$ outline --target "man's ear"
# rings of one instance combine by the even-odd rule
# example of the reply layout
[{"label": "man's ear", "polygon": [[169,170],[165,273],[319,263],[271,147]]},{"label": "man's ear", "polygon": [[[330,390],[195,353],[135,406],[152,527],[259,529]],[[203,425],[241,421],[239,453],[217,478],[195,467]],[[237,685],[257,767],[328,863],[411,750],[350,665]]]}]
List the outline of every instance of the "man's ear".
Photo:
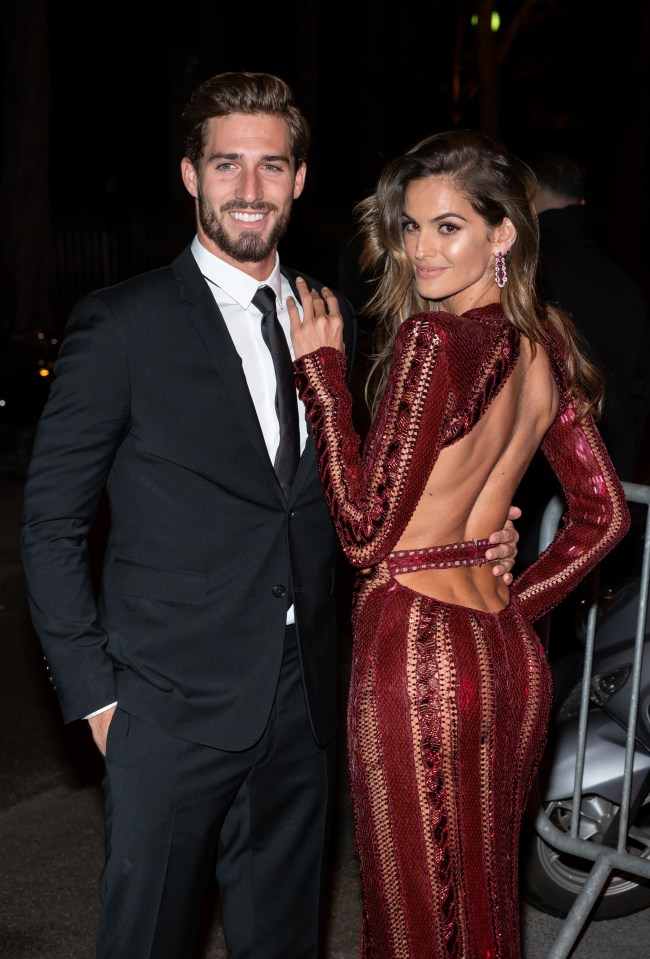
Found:
[{"label": "man's ear", "polygon": [[188,157],[183,157],[181,161],[181,176],[186,189],[194,198],[198,198],[198,175],[194,166],[191,162]]},{"label": "man's ear", "polygon": [[307,169],[305,161],[299,165],[296,171],[294,182],[293,199],[296,200],[301,194],[303,192]]},{"label": "man's ear", "polygon": [[500,225],[493,232],[492,242],[496,249],[500,249],[503,254],[507,253],[515,241],[517,235],[516,230],[512,222],[508,217],[504,217]]}]

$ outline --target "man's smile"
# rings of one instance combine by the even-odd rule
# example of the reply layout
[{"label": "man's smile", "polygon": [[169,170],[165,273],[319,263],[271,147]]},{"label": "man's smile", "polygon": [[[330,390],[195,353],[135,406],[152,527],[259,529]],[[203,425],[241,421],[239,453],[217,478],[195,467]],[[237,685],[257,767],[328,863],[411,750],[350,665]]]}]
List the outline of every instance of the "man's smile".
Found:
[{"label": "man's smile", "polygon": [[254,222],[262,220],[266,216],[266,212],[260,213],[249,213],[238,211],[231,212],[231,216],[235,219],[242,222]]}]

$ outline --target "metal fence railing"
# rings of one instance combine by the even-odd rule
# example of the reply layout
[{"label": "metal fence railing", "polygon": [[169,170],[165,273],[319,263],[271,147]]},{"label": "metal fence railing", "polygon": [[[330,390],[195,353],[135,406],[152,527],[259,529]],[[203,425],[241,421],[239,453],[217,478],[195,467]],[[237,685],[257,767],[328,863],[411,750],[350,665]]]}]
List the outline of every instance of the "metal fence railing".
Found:
[{"label": "metal fence railing", "polygon": [[[650,570],[650,510],[648,508],[643,546],[633,665],[630,677],[631,695],[627,723],[625,753],[616,845],[598,844],[578,836],[582,800],[583,773],[590,707],[590,688],[596,629],[597,599],[593,601],[589,614],[585,644],[584,663],[570,827],[568,832],[561,831],[541,807],[535,822],[535,830],[545,843],[559,852],[593,863],[582,887],[562,924],[560,932],[547,955],[547,959],[567,959],[590,917],[599,896],[612,875],[621,872],[650,881],[650,861],[628,849],[628,836],[640,683],[646,624]],[[563,501],[557,496],[546,507],[540,533],[540,551],[546,548],[554,536],[565,508]],[[650,506],[650,486],[624,482],[623,486],[628,502]]]}]

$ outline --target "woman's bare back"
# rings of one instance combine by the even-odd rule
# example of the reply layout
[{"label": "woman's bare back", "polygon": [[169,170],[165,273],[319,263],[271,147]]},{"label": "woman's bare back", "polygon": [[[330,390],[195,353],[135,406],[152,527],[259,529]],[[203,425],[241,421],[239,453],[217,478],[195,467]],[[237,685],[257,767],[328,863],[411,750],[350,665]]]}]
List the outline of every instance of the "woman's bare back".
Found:
[{"label": "woman's bare back", "polygon": [[[421,498],[395,549],[413,549],[482,538],[503,525],[517,488],[533,456],[558,412],[559,396],[546,353],[539,345],[533,358],[528,339],[522,336],[520,356],[510,376],[486,412],[467,435],[441,452],[430,475]],[[400,575],[395,578],[408,587],[446,602],[491,611],[503,608],[509,603],[509,592],[502,579],[494,576],[489,565],[441,570],[426,570]]]}]

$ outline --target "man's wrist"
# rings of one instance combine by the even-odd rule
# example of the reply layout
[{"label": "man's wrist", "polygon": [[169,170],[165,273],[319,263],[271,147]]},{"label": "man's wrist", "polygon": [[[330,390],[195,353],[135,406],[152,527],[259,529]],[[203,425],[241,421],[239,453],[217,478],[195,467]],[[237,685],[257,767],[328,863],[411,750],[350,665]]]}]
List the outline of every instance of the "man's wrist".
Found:
[{"label": "man's wrist", "polygon": [[87,720],[104,712],[116,706],[118,702],[114,702],[101,708],[94,711],[82,718]]}]

